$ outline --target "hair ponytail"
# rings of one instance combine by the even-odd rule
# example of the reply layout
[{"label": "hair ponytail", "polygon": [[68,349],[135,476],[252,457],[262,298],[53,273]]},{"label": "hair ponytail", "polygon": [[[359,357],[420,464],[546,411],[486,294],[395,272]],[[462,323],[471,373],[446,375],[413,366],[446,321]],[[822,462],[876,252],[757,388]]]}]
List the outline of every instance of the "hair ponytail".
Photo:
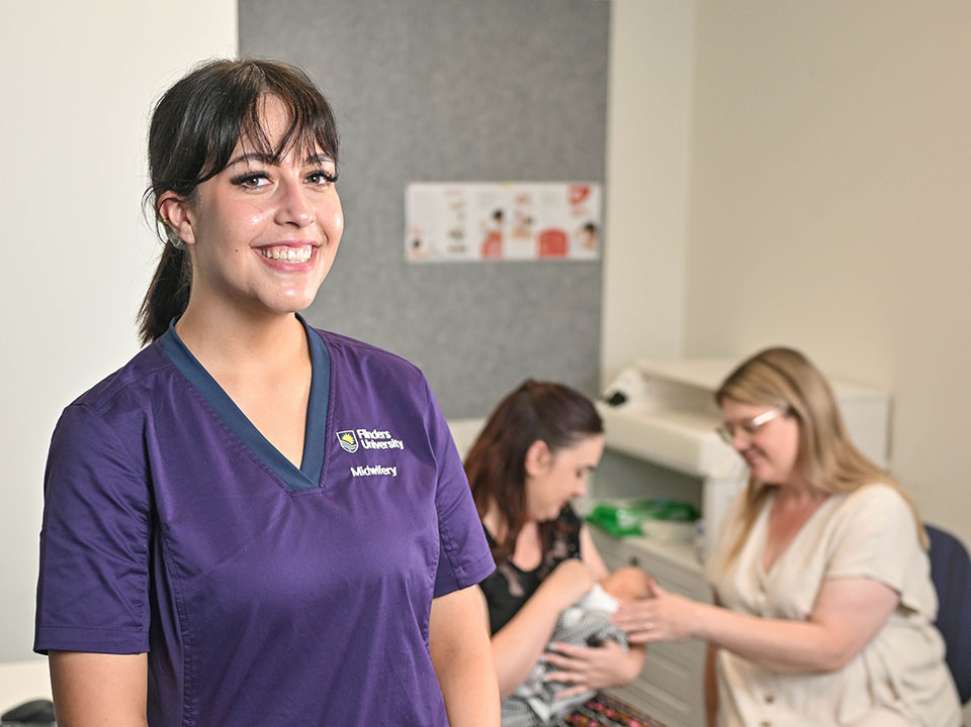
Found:
[{"label": "hair ponytail", "polygon": [[137,315],[140,340],[143,345],[150,343],[165,333],[173,319],[184,312],[188,304],[191,281],[191,261],[185,249],[176,247],[170,242],[166,242],[157,267]]}]

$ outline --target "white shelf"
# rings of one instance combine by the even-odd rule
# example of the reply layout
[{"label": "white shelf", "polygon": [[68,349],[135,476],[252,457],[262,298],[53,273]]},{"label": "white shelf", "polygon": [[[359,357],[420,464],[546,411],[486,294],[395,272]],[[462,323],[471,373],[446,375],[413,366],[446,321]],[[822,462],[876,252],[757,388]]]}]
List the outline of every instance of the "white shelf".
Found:
[{"label": "white shelf", "polygon": [[718,422],[717,417],[695,412],[672,410],[650,410],[629,405],[618,409],[599,403],[598,408],[604,420],[607,446],[640,459],[656,462],[670,468],[693,476],[726,478],[737,475],[743,466],[738,455],[719,438],[714,429]]},{"label": "white shelf", "polygon": [[683,569],[687,573],[704,578],[704,566],[698,561],[694,544],[667,542],[644,537],[635,537],[623,539],[632,546],[669,563],[673,566]]},{"label": "white shelf", "polygon": [[[675,455],[664,460],[658,457],[658,450],[664,447],[663,443],[647,448],[634,444],[637,435],[631,430],[621,433],[618,448],[634,455],[658,461],[690,474],[723,476],[718,448],[723,444],[717,438],[708,436],[718,421],[718,410],[713,398],[714,392],[739,362],[735,360],[711,358],[664,361],[644,359],[637,362],[636,367],[646,382],[646,400],[628,403],[619,409],[631,412],[631,424],[639,417],[650,419],[644,433],[659,431],[655,420],[663,418],[671,420],[673,430],[680,431],[678,412],[691,411],[711,416],[711,422],[698,420],[698,426],[709,430],[697,432],[694,438],[699,441],[676,444]],[[877,388],[827,376],[836,398],[845,424],[855,445],[882,467],[887,467],[890,460],[889,438],[891,410],[889,394]],[[612,445],[610,431],[608,427],[608,444]],[[636,406],[641,409],[634,417]]]},{"label": "white shelf", "polygon": [[[638,362],[638,367],[646,376],[701,389],[714,393],[722,382],[740,362],[739,360],[711,358],[713,359],[686,359],[670,361],[643,359]],[[873,387],[827,376],[837,398],[841,400],[854,399],[868,399],[883,400],[887,398],[887,393]]]},{"label": "white shelf", "polygon": [[713,393],[732,370],[737,366],[738,362],[730,359],[686,359],[671,361],[660,361],[645,359],[638,362],[638,367],[646,376],[701,389]]}]

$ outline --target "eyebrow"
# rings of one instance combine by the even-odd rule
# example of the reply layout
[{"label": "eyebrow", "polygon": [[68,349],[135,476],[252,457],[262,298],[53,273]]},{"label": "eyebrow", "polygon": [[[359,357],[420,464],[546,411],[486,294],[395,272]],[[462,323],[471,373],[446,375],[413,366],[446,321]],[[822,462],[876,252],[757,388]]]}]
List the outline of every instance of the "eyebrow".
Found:
[{"label": "eyebrow", "polygon": [[[227,163],[227,167],[246,162],[255,161],[268,165],[274,165],[279,163],[278,158],[271,154],[267,154],[259,152],[250,152],[236,157]],[[306,166],[325,163],[334,163],[334,161],[329,155],[322,153],[309,155],[302,163]]]}]

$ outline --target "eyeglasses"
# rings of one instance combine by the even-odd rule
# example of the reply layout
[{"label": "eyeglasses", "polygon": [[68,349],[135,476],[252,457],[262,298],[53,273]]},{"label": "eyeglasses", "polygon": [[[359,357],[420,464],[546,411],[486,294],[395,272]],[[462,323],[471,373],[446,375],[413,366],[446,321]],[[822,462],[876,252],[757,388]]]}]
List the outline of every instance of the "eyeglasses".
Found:
[{"label": "eyeglasses", "polygon": [[725,422],[715,428],[716,433],[728,444],[732,444],[738,431],[740,431],[750,438],[756,435],[761,428],[771,421],[788,413],[790,409],[786,406],[777,406],[753,417],[739,422]]}]

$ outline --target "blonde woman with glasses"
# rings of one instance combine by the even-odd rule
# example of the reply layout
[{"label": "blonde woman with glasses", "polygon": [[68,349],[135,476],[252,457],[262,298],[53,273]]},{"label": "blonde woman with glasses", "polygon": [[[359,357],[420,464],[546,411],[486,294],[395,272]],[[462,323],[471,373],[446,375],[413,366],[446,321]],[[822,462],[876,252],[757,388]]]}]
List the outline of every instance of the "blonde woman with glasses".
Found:
[{"label": "blonde woman with glasses", "polygon": [[707,572],[719,605],[704,605],[655,587],[655,597],[623,607],[614,618],[636,644],[692,638],[710,643],[705,690],[710,725],[728,726],[955,727],[962,724],[956,691],[944,661],[944,643],[933,625],[938,602],[929,576],[927,537],[912,502],[892,478],[864,456],[850,442],[828,382],[805,356],[789,348],[771,348],[754,355],[729,375],[715,395],[725,419],[719,431],[750,467],[750,482],[726,520]]}]

